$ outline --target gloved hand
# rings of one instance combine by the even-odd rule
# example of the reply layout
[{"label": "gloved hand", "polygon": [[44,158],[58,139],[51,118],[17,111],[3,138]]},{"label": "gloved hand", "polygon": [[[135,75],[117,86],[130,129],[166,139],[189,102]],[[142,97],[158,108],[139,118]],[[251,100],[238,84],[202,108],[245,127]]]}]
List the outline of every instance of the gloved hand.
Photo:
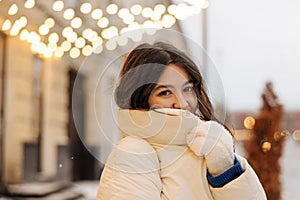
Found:
[{"label": "gloved hand", "polygon": [[207,165],[209,173],[213,176],[217,176],[217,175],[221,174],[234,165],[234,156],[233,139],[229,131],[225,129],[222,125],[214,121],[202,121],[200,119],[197,125],[187,136],[186,139],[188,145],[193,152],[198,156],[203,156],[206,160]]}]

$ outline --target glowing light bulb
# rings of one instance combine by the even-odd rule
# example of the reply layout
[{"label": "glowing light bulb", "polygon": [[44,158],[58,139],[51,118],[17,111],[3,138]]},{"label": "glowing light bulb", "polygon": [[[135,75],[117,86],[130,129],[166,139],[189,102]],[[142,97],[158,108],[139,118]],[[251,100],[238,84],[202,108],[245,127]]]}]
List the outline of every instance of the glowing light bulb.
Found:
[{"label": "glowing light bulb", "polygon": [[92,54],[93,50],[92,46],[88,45],[87,45],[82,49],[82,53],[84,56],[88,56]]},{"label": "glowing light bulb", "polygon": [[108,26],[109,22],[109,20],[105,17],[101,18],[100,20],[98,20],[97,24],[100,28],[104,28]]},{"label": "glowing light bulb", "polygon": [[47,25],[43,24],[39,27],[39,34],[42,35],[47,35],[49,32],[49,27]]},{"label": "glowing light bulb", "polygon": [[248,129],[253,129],[255,124],[255,119],[253,117],[249,116],[245,118],[244,121],[244,127]]},{"label": "glowing light bulb", "polygon": [[142,6],[138,4],[136,4],[132,6],[130,10],[132,14],[136,15],[140,15],[142,11]]},{"label": "glowing light bulb", "polygon": [[68,26],[64,28],[62,32],[62,35],[66,38],[71,34],[73,33],[73,29],[70,27]]},{"label": "glowing light bulb", "polygon": [[150,18],[153,12],[151,8],[149,7],[145,7],[142,11],[142,13],[143,17],[148,18]]},{"label": "glowing light bulb", "polygon": [[126,8],[121,8],[118,13],[118,16],[122,19],[127,18],[125,17],[129,15],[127,14],[130,14],[128,9]]},{"label": "glowing light bulb", "polygon": [[111,4],[107,6],[106,10],[108,14],[112,15],[116,14],[118,10],[118,6],[115,4]]},{"label": "glowing light bulb", "polygon": [[64,55],[64,49],[63,51],[62,47],[58,47],[58,49],[57,47],[54,53],[55,56],[60,58],[61,57]]},{"label": "glowing light bulb", "polygon": [[62,42],[61,46],[62,48],[65,52],[70,50],[72,45],[71,44],[69,41],[65,41],[63,42]]},{"label": "glowing light bulb", "polygon": [[75,41],[75,45],[77,48],[81,48],[85,46],[86,42],[84,38],[80,37],[76,39],[78,40]]},{"label": "glowing light bulb", "polygon": [[90,3],[84,3],[80,6],[80,10],[83,14],[87,14],[91,12],[92,8],[92,7]]},{"label": "glowing light bulb", "polygon": [[34,7],[35,5],[35,1],[33,0],[27,0],[25,3],[24,7],[29,9]]},{"label": "glowing light bulb", "polygon": [[103,11],[100,9],[96,9],[92,11],[91,15],[94,20],[99,20],[103,15]]},{"label": "glowing light bulb", "polygon": [[8,19],[6,19],[3,24],[2,26],[2,30],[5,31],[9,30],[11,28],[11,24],[12,25],[10,20]]},{"label": "glowing light bulb", "polygon": [[165,28],[169,28],[173,26],[175,24],[176,20],[172,15],[166,14],[165,14],[162,19],[162,24]]},{"label": "glowing light bulb", "polygon": [[75,11],[71,8],[65,10],[63,15],[66,20],[69,20],[73,18],[75,14]]},{"label": "glowing light bulb", "polygon": [[29,34],[28,30],[25,29],[21,31],[20,36],[20,40],[24,40],[22,41],[27,40]]},{"label": "glowing light bulb", "polygon": [[45,21],[45,25],[46,25],[50,28],[54,27],[55,23],[54,19],[52,18],[47,18]]},{"label": "glowing light bulb", "polygon": [[15,3],[13,4],[12,4],[8,11],[8,14],[11,15],[15,15],[18,11],[18,7]]},{"label": "glowing light bulb", "polygon": [[82,23],[82,22],[81,18],[77,17],[73,18],[71,22],[71,26],[76,29],[81,27]]},{"label": "glowing light bulb", "polygon": [[166,9],[166,6],[162,4],[158,4],[154,7],[154,11],[155,11],[161,14],[165,13]]},{"label": "glowing light bulb", "polygon": [[70,50],[70,57],[76,59],[74,58],[78,58],[80,55],[80,50],[78,48],[74,47]]},{"label": "glowing light bulb", "polygon": [[55,32],[53,34],[52,32],[49,36],[49,38],[48,38],[50,43],[57,43],[59,39],[59,35]]},{"label": "glowing light bulb", "polygon": [[56,1],[53,3],[52,10],[53,8],[53,10],[58,12],[59,11],[63,10],[64,6],[64,2],[60,0]]}]

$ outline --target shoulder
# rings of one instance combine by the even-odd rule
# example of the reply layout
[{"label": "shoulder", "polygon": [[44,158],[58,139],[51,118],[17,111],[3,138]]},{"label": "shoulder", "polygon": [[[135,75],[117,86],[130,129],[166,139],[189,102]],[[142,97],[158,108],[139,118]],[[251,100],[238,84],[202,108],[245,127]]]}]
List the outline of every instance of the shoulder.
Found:
[{"label": "shoulder", "polygon": [[116,148],[127,151],[127,152],[136,153],[148,153],[155,152],[154,148],[145,140],[135,136],[126,136],[117,143],[115,148]]},{"label": "shoulder", "polygon": [[121,171],[129,173],[142,173],[155,171],[159,169],[159,163],[156,151],[154,149],[148,142],[140,138],[133,136],[127,136],[118,142],[111,153],[107,161],[106,166],[113,168],[118,171]]}]

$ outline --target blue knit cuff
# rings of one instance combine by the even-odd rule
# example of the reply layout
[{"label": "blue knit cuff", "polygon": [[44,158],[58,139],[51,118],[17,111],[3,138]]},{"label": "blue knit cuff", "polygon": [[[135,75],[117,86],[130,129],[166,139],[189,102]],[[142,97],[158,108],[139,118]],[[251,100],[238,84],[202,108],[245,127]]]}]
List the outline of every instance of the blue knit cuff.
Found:
[{"label": "blue knit cuff", "polygon": [[239,177],[244,171],[244,170],[241,165],[237,158],[235,156],[234,161],[234,166],[230,168],[223,173],[219,175],[214,177],[207,171],[207,179],[210,185],[214,187],[222,187],[233,180]]}]

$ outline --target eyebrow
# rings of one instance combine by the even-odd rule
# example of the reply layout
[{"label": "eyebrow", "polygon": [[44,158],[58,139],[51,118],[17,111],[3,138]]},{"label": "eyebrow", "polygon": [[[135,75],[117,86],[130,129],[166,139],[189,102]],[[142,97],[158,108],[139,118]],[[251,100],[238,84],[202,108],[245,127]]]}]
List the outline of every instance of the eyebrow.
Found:
[{"label": "eyebrow", "polygon": [[[164,88],[174,88],[174,86],[172,85],[160,85],[155,88],[153,89],[156,90]],[[191,83],[193,83],[193,81],[191,80],[188,81],[183,84],[183,86],[187,85]]]}]

